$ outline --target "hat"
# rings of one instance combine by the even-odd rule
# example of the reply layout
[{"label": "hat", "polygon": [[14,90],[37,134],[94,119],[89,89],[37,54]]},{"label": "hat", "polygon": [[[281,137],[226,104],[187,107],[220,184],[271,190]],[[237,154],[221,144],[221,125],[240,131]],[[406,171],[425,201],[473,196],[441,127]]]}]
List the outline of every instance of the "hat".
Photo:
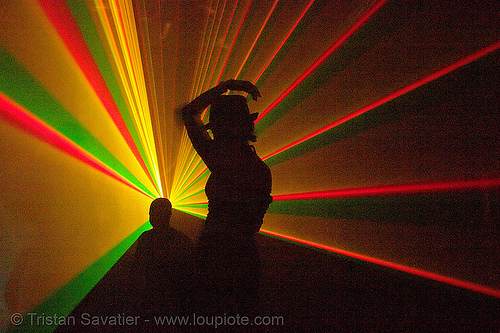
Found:
[{"label": "hat", "polygon": [[220,122],[247,121],[249,120],[253,122],[257,119],[258,113],[250,113],[247,102],[247,100],[244,96],[238,95],[220,95],[211,105],[210,112],[209,123]]}]

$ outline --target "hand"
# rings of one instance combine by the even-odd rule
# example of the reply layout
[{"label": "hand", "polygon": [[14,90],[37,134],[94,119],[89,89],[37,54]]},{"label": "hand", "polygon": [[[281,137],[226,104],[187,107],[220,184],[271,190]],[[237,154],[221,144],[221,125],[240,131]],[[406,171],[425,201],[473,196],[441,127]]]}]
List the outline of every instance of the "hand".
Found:
[{"label": "hand", "polygon": [[226,88],[230,90],[243,91],[248,93],[252,95],[252,99],[256,101],[258,97],[261,97],[260,93],[258,89],[255,85],[248,81],[244,80],[237,80],[232,79],[225,81],[221,82]]}]

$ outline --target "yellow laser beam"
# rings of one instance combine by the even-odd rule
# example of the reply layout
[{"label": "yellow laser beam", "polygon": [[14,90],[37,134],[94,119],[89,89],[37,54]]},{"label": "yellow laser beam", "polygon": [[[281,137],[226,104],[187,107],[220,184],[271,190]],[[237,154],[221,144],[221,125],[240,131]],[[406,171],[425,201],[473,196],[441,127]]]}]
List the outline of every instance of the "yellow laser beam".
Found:
[{"label": "yellow laser beam", "polygon": [[109,50],[114,61],[115,68],[119,77],[129,111],[145,153],[146,158],[152,169],[152,176],[158,184],[160,195],[163,195],[163,188],[159,169],[148,97],[142,64],[141,55],[133,11],[133,7],[131,1],[123,0],[118,1],[114,0],[105,1],[101,0],[95,0],[97,6],[97,12],[110,48]]}]

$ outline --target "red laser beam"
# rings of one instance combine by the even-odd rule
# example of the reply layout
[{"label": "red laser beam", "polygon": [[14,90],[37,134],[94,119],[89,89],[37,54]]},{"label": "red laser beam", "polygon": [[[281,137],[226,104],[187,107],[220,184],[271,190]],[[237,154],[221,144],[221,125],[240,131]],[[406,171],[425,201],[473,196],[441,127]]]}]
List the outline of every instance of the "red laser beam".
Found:
[{"label": "red laser beam", "polygon": [[264,157],[263,160],[267,159],[293,147],[316,136],[325,132],[360,115],[365,113],[375,108],[407,93],[443,76],[464,66],[489,54],[499,49],[500,47],[500,42],[497,42],[480,50],[477,52],[466,57],[423,78],[397,91],[346,116],[288,145]]},{"label": "red laser beam", "polygon": [[[210,23],[210,19],[211,15],[206,15],[206,18],[203,30],[203,36],[200,40],[199,51],[197,57],[196,63],[193,74],[192,82],[191,86],[190,99],[194,98],[198,89],[198,73],[202,73],[201,72],[203,68],[205,54],[204,50],[205,48],[204,46],[207,35],[208,27]],[[211,0],[209,7],[208,5],[209,12],[212,11],[213,0]]]},{"label": "red laser beam", "polygon": [[277,5],[278,1],[279,0],[275,0],[275,1],[272,6],[265,19],[263,24],[258,32],[256,37],[253,42],[245,58],[242,63],[241,67],[240,68],[235,76],[237,79],[242,70],[245,64],[253,50],[255,46],[263,31],[269,20]]},{"label": "red laser beam", "polygon": [[500,298],[500,290],[450,277],[407,266],[355,253],[304,240],[261,229],[260,233],[280,238],[304,245],[309,246],[334,253],[382,266],[425,278],[444,283],[454,286],[466,289],[498,298]]},{"label": "red laser beam", "polygon": [[99,98],[136,158],[150,180],[152,184],[156,187],[156,185],[125,123],[108,87],[105,82],[93,57],[66,2],[63,0],[39,0],[40,5],[70,52],[96,94]]},{"label": "red laser beam", "polygon": [[457,191],[462,191],[500,187],[500,179],[479,179],[481,180],[455,181],[428,183],[403,184],[395,185],[371,187],[312,192],[276,195],[272,196],[274,201],[304,200],[327,199],[343,198],[362,197],[378,196],[401,195],[423,193],[430,193]]},{"label": "red laser beam", "polygon": [[222,68],[221,72],[217,81],[217,85],[219,83],[221,79],[227,64],[229,60],[235,45],[238,37],[240,33],[244,22],[247,16],[251,4],[251,0],[250,0],[245,10],[244,14],[237,31],[227,56]]},{"label": "red laser beam", "polygon": [[[217,27],[215,31],[213,42],[210,48],[209,56],[207,61],[205,61],[206,67],[203,74],[202,73],[203,78],[200,84],[203,92],[205,89],[202,87],[204,86],[203,81],[204,83],[207,79],[207,72],[209,71],[210,63],[212,62],[212,58],[218,37],[219,32],[224,15],[225,9],[227,4],[227,0],[225,0],[221,10],[221,12],[220,16],[218,20]],[[214,73],[217,66],[218,58],[220,56],[220,52],[222,52],[223,46],[222,44],[220,50],[220,51],[217,56],[217,60],[215,60],[214,67]],[[213,72],[212,75],[209,80],[208,85],[209,85],[212,80],[213,76]],[[229,27],[224,37],[224,41],[229,30]]]},{"label": "red laser beam", "polygon": [[[302,19],[306,13],[313,4],[314,0],[312,0],[307,6],[286,36],[285,37],[262,71],[258,76],[255,83],[265,71],[276,55]],[[243,24],[248,13],[251,5],[251,1],[249,1],[242,19],[232,44],[228,53],[228,55],[222,68],[221,72],[217,81],[218,84],[222,77],[225,68],[230,58],[230,56],[235,45],[238,37],[241,31]],[[191,185],[194,182],[204,173],[205,173],[208,168],[204,168],[200,174],[195,177],[193,181],[190,182],[187,186]],[[276,3],[273,7],[273,11],[276,5]]]},{"label": "red laser beam", "polygon": [[258,75],[254,82],[254,85],[267,69],[277,54],[288,39],[300,22],[310,8],[314,2],[316,0],[311,0],[296,22],[295,23],[284,38],[273,54],[266,64],[265,64],[263,69]]},{"label": "red laser beam", "polygon": [[106,166],[51,127],[39,119],[32,115],[25,109],[0,92],[0,117],[8,123],[21,130],[29,134],[71,156],[77,159],[95,169],[109,176],[131,188],[151,198],[151,196],[129,182],[124,178]]},{"label": "red laser beam", "polygon": [[[372,187],[343,189],[335,190],[312,192],[289,194],[273,195],[273,201],[313,200],[324,199],[337,199],[382,196],[401,195],[428,193],[434,193],[458,191],[481,190],[498,187],[500,187],[500,178],[498,179],[484,179],[464,181],[454,181],[427,183],[422,183],[404,184]],[[208,204],[208,202],[200,202],[192,205]]]},{"label": "red laser beam", "polygon": [[[215,44],[216,40],[217,32],[214,33],[214,28],[216,20],[220,2],[220,0],[217,0],[217,4],[214,11],[212,6],[214,0],[212,0],[210,4],[210,12],[207,18],[207,23],[204,30],[201,46],[202,50],[199,55],[203,54],[199,59],[202,61],[197,63],[197,67],[195,71],[195,85],[194,94],[196,95],[200,94],[203,89],[204,76],[206,72],[205,66],[206,67],[210,61],[211,53],[209,55],[211,46]],[[213,20],[210,19],[213,15]],[[223,3],[226,4],[227,0]],[[222,19],[223,12],[221,16]],[[206,47],[203,45],[206,44]]]},{"label": "red laser beam", "polygon": [[345,34],[341,37],[326,51],[303,73],[272,103],[259,115],[255,122],[256,124],[275,107],[289,94],[312,73],[334,52],[357,31],[361,28],[361,26],[369,20],[388,0],[379,0],[375,5],[370,8],[354,25],[349,28]]},{"label": "red laser beam", "polygon": [[[218,63],[222,52],[224,48],[225,47],[223,47],[230,29],[231,23],[234,17],[234,13],[235,14],[238,2],[236,1],[233,8],[229,22],[228,27],[224,35],[223,40],[224,41],[221,46],[219,50],[215,64],[217,64]],[[210,76],[210,83],[211,83],[215,74],[217,67],[218,66],[214,65],[214,68]],[[221,74],[224,69],[223,67],[221,73]],[[226,62],[227,64],[227,59]],[[217,83],[218,84],[219,80]]]}]

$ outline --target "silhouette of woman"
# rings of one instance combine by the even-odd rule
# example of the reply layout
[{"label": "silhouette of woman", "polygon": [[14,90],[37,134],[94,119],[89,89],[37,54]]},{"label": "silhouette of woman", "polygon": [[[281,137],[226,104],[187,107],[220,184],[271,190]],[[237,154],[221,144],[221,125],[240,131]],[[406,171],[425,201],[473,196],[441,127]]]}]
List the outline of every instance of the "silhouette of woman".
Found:
[{"label": "silhouette of woman", "polygon": [[[198,276],[200,299],[214,314],[218,311],[236,311],[240,313],[252,310],[256,304],[260,270],[260,264],[255,237],[261,226],[265,212],[272,201],[271,192],[271,175],[269,167],[259,158],[250,142],[256,141],[254,122],[258,114],[250,114],[246,98],[240,95],[222,95],[229,90],[243,91],[251,94],[254,100],[261,96],[258,90],[251,82],[239,80],[228,80],[205,92],[184,107],[182,111],[185,126],[192,144],[211,172],[205,188],[208,199],[208,215],[197,245]],[[211,104],[209,123],[204,125],[200,115]],[[213,140],[206,130],[212,130]]]}]

